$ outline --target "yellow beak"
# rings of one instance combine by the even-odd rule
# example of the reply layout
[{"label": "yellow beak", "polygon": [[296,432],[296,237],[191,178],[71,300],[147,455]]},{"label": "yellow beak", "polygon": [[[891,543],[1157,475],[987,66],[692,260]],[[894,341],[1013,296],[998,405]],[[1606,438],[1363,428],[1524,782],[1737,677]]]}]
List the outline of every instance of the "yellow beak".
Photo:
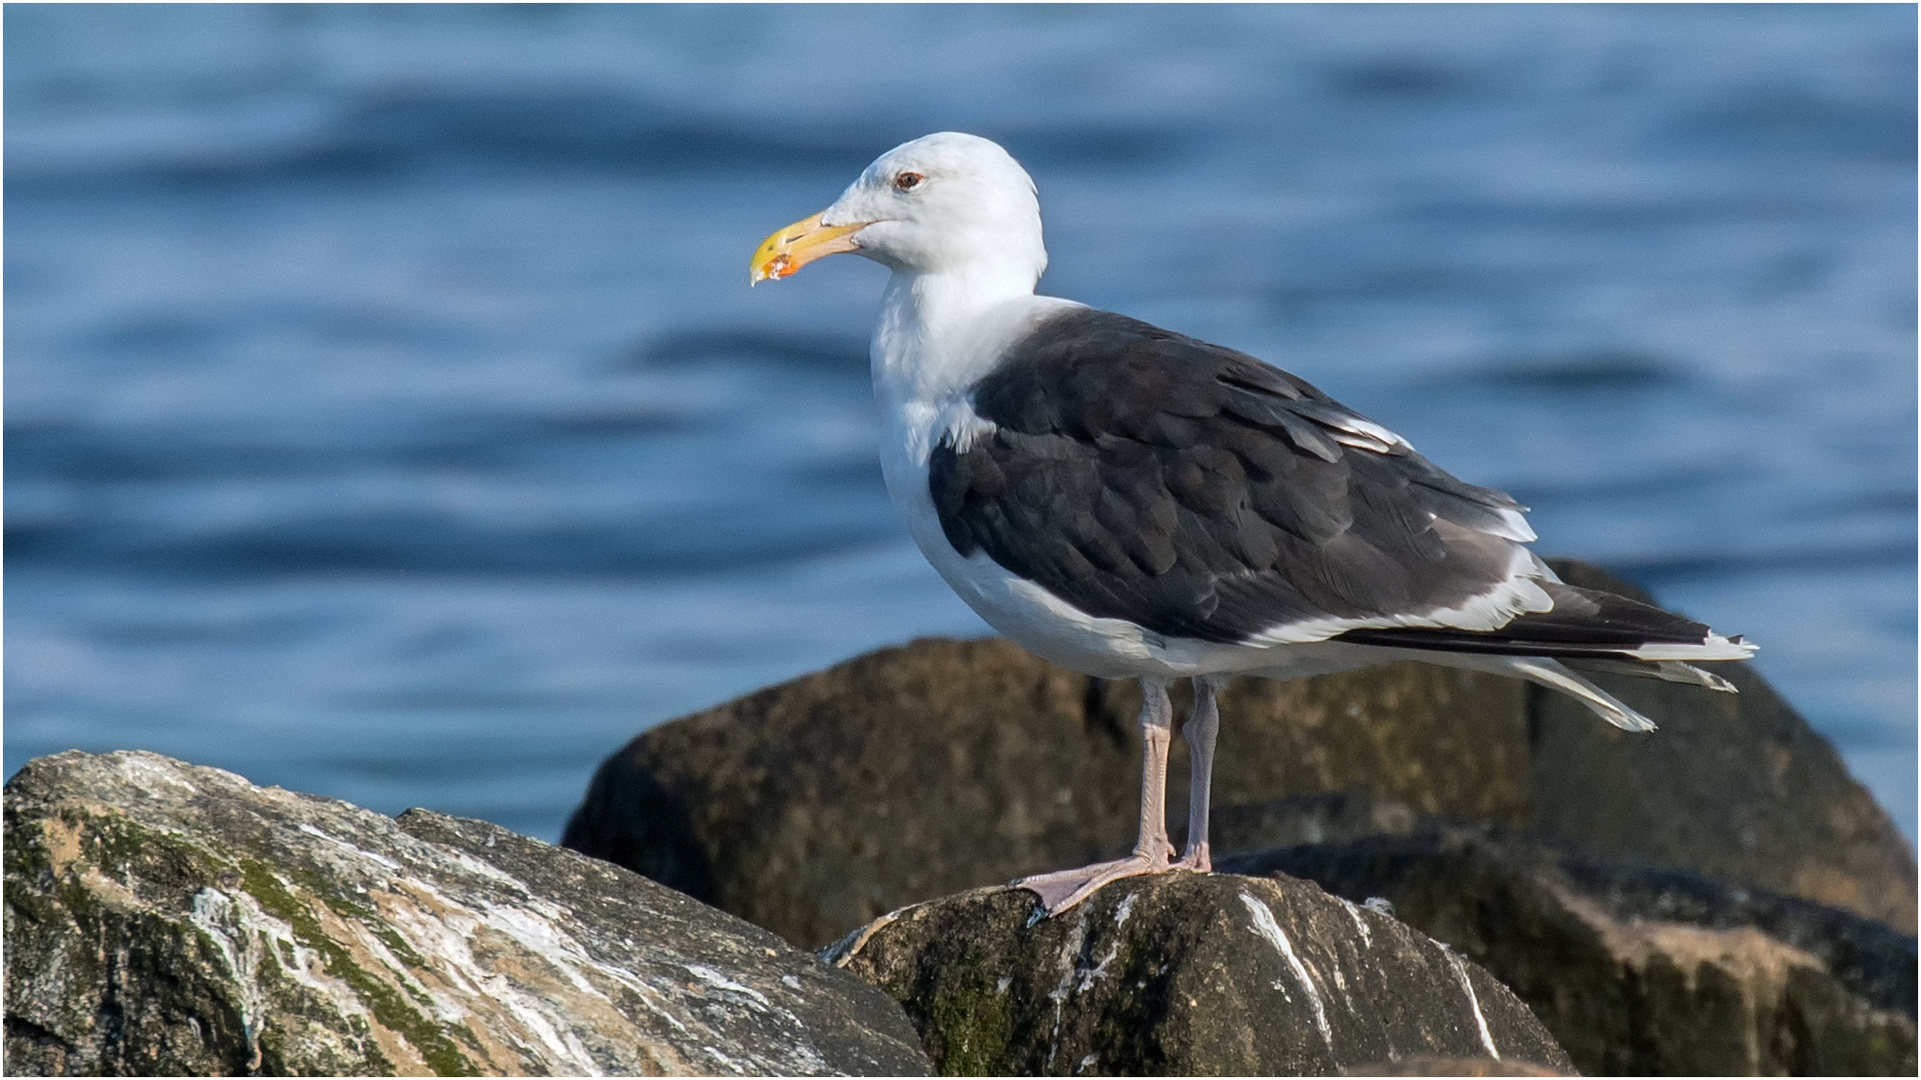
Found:
[{"label": "yellow beak", "polygon": [[822,224],[820,213],[778,230],[766,239],[753,255],[750,271],[750,285],[766,280],[785,278],[796,272],[806,264],[828,255],[856,250],[852,236],[870,222],[831,226]]}]

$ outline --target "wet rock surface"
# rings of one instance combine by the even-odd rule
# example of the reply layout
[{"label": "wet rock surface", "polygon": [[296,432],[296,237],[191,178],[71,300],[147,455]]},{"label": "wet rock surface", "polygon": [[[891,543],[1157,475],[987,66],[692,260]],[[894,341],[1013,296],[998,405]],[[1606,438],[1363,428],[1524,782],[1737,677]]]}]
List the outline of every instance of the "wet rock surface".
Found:
[{"label": "wet rock surface", "polygon": [[[626,866],[813,948],[892,909],[944,894],[1124,854],[1134,835],[1140,753],[1133,682],[1102,683],[1049,665],[1005,642],[926,640],[869,655],[645,732],[602,764],[562,843]],[[1753,672],[1737,664],[1716,667],[1743,689],[1739,696],[1630,678],[1599,680],[1661,723],[1649,736],[1618,732],[1560,695],[1505,679],[1410,663],[1285,683],[1242,678],[1225,691],[1214,790],[1216,852],[1408,831],[1421,815],[1510,826],[1629,863],[1703,873],[1725,882],[1837,905],[1915,932],[1915,859],[1901,834],[1824,741]],[[1555,562],[1568,581],[1640,593],[1584,563]],[[1168,805],[1185,807],[1185,747],[1175,740]]]},{"label": "wet rock surface", "polygon": [[1915,1070],[1916,942],[1884,924],[1806,900],[1727,887],[1699,875],[1654,871],[1560,853],[1525,839],[1457,828],[1425,828],[1412,834],[1315,845],[1225,859],[1222,868],[1244,874],[1272,873],[1309,878],[1348,900],[1386,899],[1397,918],[1475,959],[1528,1003],[1584,1073],[1612,1075],[1913,1074]]},{"label": "wet rock surface", "polygon": [[1570,1062],[1525,1005],[1479,967],[1391,918],[1338,899],[1307,882],[1177,873],[1114,882],[1081,906],[1058,917],[1037,920],[1031,893],[991,888],[939,899],[891,914],[840,941],[824,955],[898,998],[913,1019],[938,1070],[948,1075],[1332,1075],[1355,1066],[1434,1059],[1520,1065],[1530,1071],[1481,1075],[1555,1075]]},{"label": "wet rock surface", "polygon": [[6,1053],[9,1074],[589,1074],[919,1074],[928,1067],[913,1029],[888,997],[761,930],[627,872],[480,822],[414,811],[396,821],[337,801],[254,786],[232,774],[136,751],[94,756],[75,751],[29,762],[5,787]]}]

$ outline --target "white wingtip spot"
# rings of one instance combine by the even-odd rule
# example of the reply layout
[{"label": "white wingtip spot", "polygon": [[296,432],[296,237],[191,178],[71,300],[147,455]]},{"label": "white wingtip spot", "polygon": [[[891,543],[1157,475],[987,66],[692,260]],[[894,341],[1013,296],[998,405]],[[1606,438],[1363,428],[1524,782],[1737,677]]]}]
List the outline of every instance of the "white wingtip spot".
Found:
[{"label": "white wingtip spot", "polygon": [[1760,648],[1756,644],[1711,633],[1701,644],[1650,644],[1634,650],[1628,654],[1638,659],[1652,661],[1699,661],[1744,660],[1754,655]]}]

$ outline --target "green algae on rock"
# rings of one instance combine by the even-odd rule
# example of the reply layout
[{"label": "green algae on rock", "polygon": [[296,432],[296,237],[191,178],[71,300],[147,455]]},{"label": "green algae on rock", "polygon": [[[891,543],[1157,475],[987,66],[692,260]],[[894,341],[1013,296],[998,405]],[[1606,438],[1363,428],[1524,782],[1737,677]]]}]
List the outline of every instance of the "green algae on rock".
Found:
[{"label": "green algae on rock", "polygon": [[888,998],[763,931],[620,869],[478,822],[412,810],[398,821],[333,800],[254,786],[232,774],[137,751],[93,756],[75,751],[30,762],[5,788],[6,1053],[9,1074],[732,1074],[925,1073],[913,1030]]}]

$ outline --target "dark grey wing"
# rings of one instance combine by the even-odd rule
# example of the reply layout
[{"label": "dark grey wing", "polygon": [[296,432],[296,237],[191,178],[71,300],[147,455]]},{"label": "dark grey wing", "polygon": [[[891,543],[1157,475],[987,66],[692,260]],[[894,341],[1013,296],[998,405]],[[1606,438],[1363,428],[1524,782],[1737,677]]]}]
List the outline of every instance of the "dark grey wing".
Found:
[{"label": "dark grey wing", "polygon": [[1091,615],[1130,620],[1164,636],[1239,643],[1293,624],[1324,621],[1373,622],[1460,608],[1509,587],[1516,568],[1535,565],[1516,542],[1532,539],[1515,502],[1502,493],[1462,483],[1431,464],[1396,437],[1294,377],[1248,356],[1109,313],[1083,309],[1050,319],[1014,349],[974,390],[973,410],[994,427],[960,446],[946,438],[930,455],[930,490],[946,537],[963,556],[979,551]]}]

